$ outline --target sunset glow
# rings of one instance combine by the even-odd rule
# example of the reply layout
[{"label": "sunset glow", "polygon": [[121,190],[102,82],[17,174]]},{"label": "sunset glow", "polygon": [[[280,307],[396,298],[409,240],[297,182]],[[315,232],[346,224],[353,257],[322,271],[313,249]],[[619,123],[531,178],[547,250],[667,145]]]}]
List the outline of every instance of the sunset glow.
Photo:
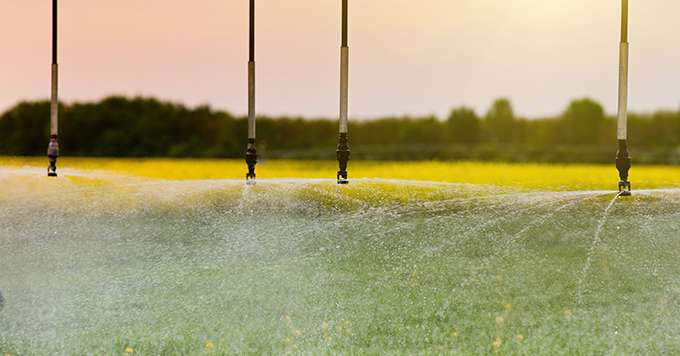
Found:
[{"label": "sunset glow", "polygon": [[[497,96],[510,96],[521,114],[532,116],[557,113],[573,96],[591,96],[605,104],[609,113],[616,109],[616,70],[619,2],[613,1],[569,0],[473,0],[431,0],[416,2],[405,0],[374,0],[353,3],[350,8],[350,44],[352,48],[351,93],[351,115],[362,117],[408,113],[416,114],[445,113],[453,106],[465,104],[484,111]],[[174,0],[116,1],[92,0],[66,0],[61,3],[61,34],[62,96],[66,101],[96,99],[111,94],[145,94],[192,104],[206,103],[242,115],[246,110],[247,2],[241,1],[207,0],[192,3]],[[339,24],[339,3],[329,0],[258,0],[258,106],[262,113],[333,117],[337,115]],[[661,108],[676,108],[680,100],[675,89],[680,73],[667,71],[680,60],[680,48],[672,45],[676,31],[675,15],[680,11],[680,2],[668,0],[649,0],[631,3],[631,110],[642,111]],[[0,90],[0,108],[5,109],[22,99],[46,99],[49,94],[49,1],[28,0],[17,2],[0,2],[0,13],[5,15],[0,25],[0,40],[3,56],[0,74],[4,84]]]}]

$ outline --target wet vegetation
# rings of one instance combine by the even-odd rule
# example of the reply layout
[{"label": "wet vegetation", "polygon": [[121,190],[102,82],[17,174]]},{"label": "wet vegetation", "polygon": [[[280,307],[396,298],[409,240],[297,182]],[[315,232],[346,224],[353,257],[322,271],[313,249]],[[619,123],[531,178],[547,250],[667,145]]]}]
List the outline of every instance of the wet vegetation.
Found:
[{"label": "wet vegetation", "polygon": [[[353,119],[349,125],[354,159],[387,160],[471,160],[516,162],[611,163],[616,150],[615,119],[605,113],[601,105],[590,99],[575,100],[557,117],[528,119],[516,115],[509,100],[499,99],[493,103],[487,112],[480,114],[466,107],[453,109],[448,117],[391,117],[368,120]],[[65,156],[241,158],[245,153],[246,119],[205,106],[192,108],[151,98],[110,97],[94,103],[75,103],[61,106],[61,147]],[[263,117],[258,118],[259,152],[266,158],[313,159],[334,159],[337,140],[337,122],[333,119],[307,119],[291,117]],[[680,164],[680,111],[661,111],[653,114],[630,114],[630,140],[636,163]],[[23,102],[0,116],[0,155],[44,155],[49,127],[49,102]]]},{"label": "wet vegetation", "polygon": [[507,354],[677,354],[680,350],[677,340],[680,320],[679,264],[680,194],[677,189],[637,191],[631,199],[614,200],[614,193],[605,191],[541,192],[499,187],[456,184],[362,180],[340,188],[331,181],[266,181],[251,188],[238,181],[201,180],[177,181],[141,179],[87,171],[73,171],[55,180],[45,180],[42,169],[4,168],[0,173],[0,241],[0,287],[7,302],[0,312],[0,354],[196,355],[207,354]]}]

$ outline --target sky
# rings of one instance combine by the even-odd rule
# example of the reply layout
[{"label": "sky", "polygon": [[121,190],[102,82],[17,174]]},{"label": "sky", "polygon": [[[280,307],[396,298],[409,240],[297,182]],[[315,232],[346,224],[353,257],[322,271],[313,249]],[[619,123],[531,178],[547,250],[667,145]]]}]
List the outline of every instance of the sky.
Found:
[{"label": "sky", "polygon": [[[371,118],[392,115],[446,115],[451,108],[464,105],[483,113],[495,97],[510,97],[518,114],[533,117],[559,114],[571,99],[587,96],[602,102],[609,113],[616,111],[620,0],[350,0],[350,115],[355,118]],[[60,38],[61,98],[68,102],[99,99],[112,94],[155,96],[193,106],[204,104],[240,115],[247,111],[248,0],[60,0]],[[260,114],[337,118],[339,99],[340,0],[257,0],[257,104]],[[680,0],[631,0],[630,40],[631,44],[630,109],[639,112],[680,108],[680,48],[678,15]],[[50,0],[0,0],[0,112],[23,100],[46,99],[50,94]]]}]

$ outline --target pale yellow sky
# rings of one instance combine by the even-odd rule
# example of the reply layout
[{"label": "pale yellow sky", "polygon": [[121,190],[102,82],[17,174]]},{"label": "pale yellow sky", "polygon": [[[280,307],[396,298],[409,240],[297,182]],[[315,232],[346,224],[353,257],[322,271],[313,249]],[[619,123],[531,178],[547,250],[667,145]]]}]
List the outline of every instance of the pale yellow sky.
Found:
[{"label": "pale yellow sky", "polygon": [[[495,97],[510,96],[520,114],[535,116],[559,113],[573,97],[590,96],[604,103],[610,113],[616,106],[620,0],[350,0],[350,38],[351,56],[350,113],[356,117],[435,113],[443,116],[452,106],[469,105],[483,112]],[[239,114],[246,112],[247,0],[61,0],[61,94],[66,101],[97,99],[110,94],[142,94],[180,101],[192,105],[204,103]],[[335,117],[338,111],[339,41],[339,0],[258,0],[258,111],[263,113]],[[675,69],[680,60],[679,22],[680,0],[631,0],[631,110],[644,111],[662,108],[676,109],[680,103],[680,71]],[[0,111],[21,100],[47,98],[49,94],[50,33],[50,0],[0,0],[0,79]]]}]

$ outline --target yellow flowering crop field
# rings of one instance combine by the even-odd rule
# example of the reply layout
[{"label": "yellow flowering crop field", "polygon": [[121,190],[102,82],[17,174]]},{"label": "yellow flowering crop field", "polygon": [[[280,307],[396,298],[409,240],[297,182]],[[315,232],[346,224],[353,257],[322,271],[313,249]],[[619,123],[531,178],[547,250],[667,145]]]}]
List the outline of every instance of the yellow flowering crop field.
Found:
[{"label": "yellow flowering crop field", "polygon": [[[384,162],[352,161],[350,167],[350,176],[356,178],[374,178],[493,185],[523,189],[552,190],[584,190],[615,189],[618,181],[617,173],[613,165],[572,165],[516,164],[469,162]],[[101,170],[120,174],[146,178],[176,180],[243,179],[245,175],[245,164],[242,160],[150,159],[67,158],[59,160],[60,170],[76,169],[83,170]],[[257,168],[258,179],[286,178],[313,179],[333,178],[337,169],[337,163],[333,161],[312,161],[272,160],[260,163]],[[680,167],[664,166],[635,166],[631,172],[631,179],[635,188],[644,189],[680,187]],[[42,157],[0,157],[0,167],[46,167],[46,159]]]}]

